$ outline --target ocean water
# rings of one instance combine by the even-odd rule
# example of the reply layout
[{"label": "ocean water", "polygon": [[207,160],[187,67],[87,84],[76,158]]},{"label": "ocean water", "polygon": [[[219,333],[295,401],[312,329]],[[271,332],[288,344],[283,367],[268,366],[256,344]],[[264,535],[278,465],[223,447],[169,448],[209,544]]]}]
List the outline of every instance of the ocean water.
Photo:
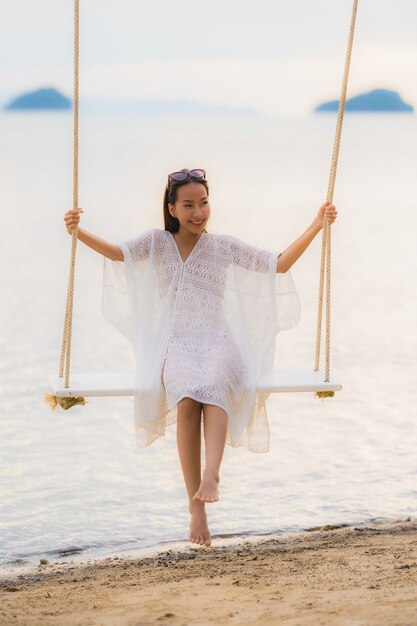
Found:
[{"label": "ocean water", "polygon": [[[415,115],[351,114],[345,117],[334,201],[340,213],[332,229],[332,320],[331,375],[344,386],[332,399],[318,400],[311,393],[272,394],[267,402],[272,445],[269,453],[257,454],[227,446],[222,467],[220,502],[207,506],[214,544],[243,536],[296,531],[323,524],[352,523],[411,517],[417,514],[416,314],[417,128]],[[52,411],[43,398],[48,389],[47,375],[58,371],[71,242],[62,218],[72,203],[72,117],[68,113],[0,114],[1,273],[0,344],[1,392],[0,447],[0,564],[4,571],[36,563],[40,559],[82,559],[155,548],[186,540],[188,523],[187,499],[176,450],[175,426],[147,449],[136,448],[133,430],[133,398],[91,398],[86,407]],[[225,232],[269,249],[283,250],[308,227],[326,196],[335,124],[334,115],[295,117],[241,116],[237,117],[97,115],[80,113],[80,205],[85,209],[81,226],[111,241],[130,237],[149,227],[162,227],[162,198],[167,172],[184,167],[205,167],[209,181],[212,214],[207,230]],[[126,370],[134,366],[129,344],[101,317],[102,257],[78,243],[71,372]],[[313,367],[321,239],[319,235],[291,270],[301,300],[301,321],[297,327],[277,336],[276,366]]]}]

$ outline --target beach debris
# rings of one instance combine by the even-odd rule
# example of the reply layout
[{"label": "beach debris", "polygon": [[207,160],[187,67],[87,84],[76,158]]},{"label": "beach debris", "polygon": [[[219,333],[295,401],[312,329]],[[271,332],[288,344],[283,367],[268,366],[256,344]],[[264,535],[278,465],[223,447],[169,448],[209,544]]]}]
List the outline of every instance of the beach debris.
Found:
[{"label": "beach debris", "polygon": [[27,563],[28,562],[27,559],[19,558],[15,558],[17,559],[13,559],[6,561],[6,564],[22,565]]},{"label": "beach debris", "polygon": [[49,561],[46,559],[40,559],[40,565],[45,565],[49,564]]},{"label": "beach debris", "polygon": [[347,523],[343,523],[341,524],[336,524],[332,525],[330,524],[322,526],[317,526],[309,528],[306,529],[306,532],[319,531],[325,531],[334,530],[346,527],[349,525]]}]

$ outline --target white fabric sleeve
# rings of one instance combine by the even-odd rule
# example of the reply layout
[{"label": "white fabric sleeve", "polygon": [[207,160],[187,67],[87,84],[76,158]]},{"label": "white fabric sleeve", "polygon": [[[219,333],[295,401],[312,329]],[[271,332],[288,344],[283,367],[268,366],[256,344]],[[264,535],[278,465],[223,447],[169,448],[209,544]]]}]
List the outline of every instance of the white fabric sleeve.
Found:
[{"label": "white fabric sleeve", "polygon": [[270,270],[271,256],[271,251],[265,250],[234,237],[229,236],[230,250],[232,259],[235,264],[248,270],[259,272],[267,272]]},{"label": "white fabric sleeve", "polygon": [[133,262],[144,260],[148,257],[150,252],[153,234],[155,229],[150,229],[145,231],[133,238],[122,241],[116,241],[115,244],[120,248],[124,255],[129,254],[130,258]]},{"label": "white fabric sleeve", "polygon": [[131,341],[135,341],[138,314],[136,308],[136,300],[134,295],[136,291],[135,275],[141,273],[141,266],[146,264],[151,250],[154,229],[150,229],[133,238],[115,243],[121,250],[124,256],[124,261],[115,261],[103,256],[103,279],[102,302],[102,313],[105,319],[109,322],[127,338]]},{"label": "white fabric sleeve", "polygon": [[[235,267],[235,276],[242,288],[240,292],[253,295],[249,299],[246,319],[253,315],[253,301],[257,301],[260,307],[262,300],[264,309],[268,307],[267,303],[272,302],[273,309],[272,318],[268,323],[275,325],[276,332],[292,328],[299,323],[301,312],[300,301],[290,271],[277,273],[277,264],[280,253],[260,248],[237,238],[228,235],[227,238],[231,261]],[[258,282],[266,277],[268,285],[264,281]],[[244,271],[249,269],[249,275]],[[262,289],[267,291],[261,294]],[[244,299],[240,298],[243,303]]]}]

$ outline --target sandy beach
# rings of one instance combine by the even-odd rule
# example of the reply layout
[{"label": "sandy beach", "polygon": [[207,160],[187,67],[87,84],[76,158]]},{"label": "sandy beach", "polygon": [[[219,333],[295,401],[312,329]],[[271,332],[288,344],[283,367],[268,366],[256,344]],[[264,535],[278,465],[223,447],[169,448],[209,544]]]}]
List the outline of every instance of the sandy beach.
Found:
[{"label": "sandy beach", "polygon": [[327,527],[227,547],[219,545],[201,549],[169,550],[150,558],[125,558],[115,557],[81,563],[40,564],[36,571],[1,580],[0,623],[33,626],[51,624],[66,626],[91,625],[116,626],[232,624],[262,625],[413,626],[417,625],[417,519],[406,519],[385,524]]}]

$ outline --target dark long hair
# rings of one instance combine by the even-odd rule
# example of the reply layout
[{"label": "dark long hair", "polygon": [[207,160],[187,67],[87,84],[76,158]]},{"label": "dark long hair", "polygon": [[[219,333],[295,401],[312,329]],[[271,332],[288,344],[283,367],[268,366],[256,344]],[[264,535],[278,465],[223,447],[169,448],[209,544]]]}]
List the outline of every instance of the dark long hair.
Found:
[{"label": "dark long hair", "polygon": [[[179,220],[171,215],[169,211],[168,204],[174,205],[177,199],[177,191],[181,186],[195,182],[204,185],[208,196],[209,194],[209,187],[206,179],[197,179],[189,177],[183,181],[177,181],[170,179],[165,189],[163,201],[163,209],[165,230],[175,233],[179,231],[180,224]],[[184,168],[180,171],[189,172],[188,168]]]}]

